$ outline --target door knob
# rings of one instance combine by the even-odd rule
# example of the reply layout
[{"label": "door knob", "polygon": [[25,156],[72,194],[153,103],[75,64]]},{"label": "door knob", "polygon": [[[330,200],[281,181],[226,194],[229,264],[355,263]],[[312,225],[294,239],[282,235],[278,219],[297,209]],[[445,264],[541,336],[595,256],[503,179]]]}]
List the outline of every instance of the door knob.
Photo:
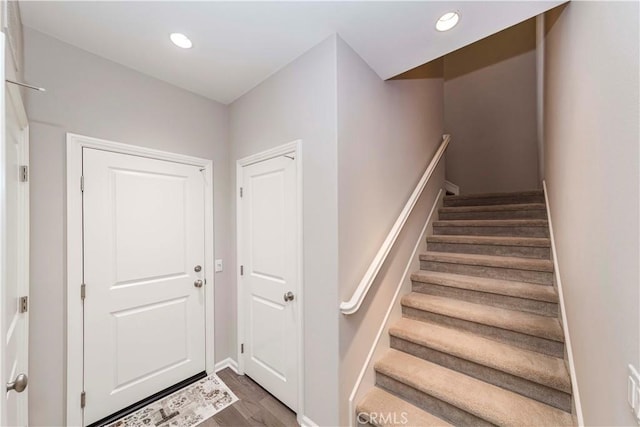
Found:
[{"label": "door knob", "polygon": [[26,374],[20,373],[13,382],[9,382],[6,384],[6,388],[7,392],[13,390],[19,393],[23,392],[26,388],[28,384],[28,378]]},{"label": "door knob", "polygon": [[199,265],[197,265],[194,267],[194,271],[196,272],[200,272],[202,269],[203,268]]},{"label": "door knob", "polygon": [[197,288],[201,288],[203,285],[203,281],[199,279],[194,282],[194,286]]},{"label": "door knob", "polygon": [[288,291],[288,292],[284,294],[284,301],[286,302],[294,300],[294,294],[290,291]]}]

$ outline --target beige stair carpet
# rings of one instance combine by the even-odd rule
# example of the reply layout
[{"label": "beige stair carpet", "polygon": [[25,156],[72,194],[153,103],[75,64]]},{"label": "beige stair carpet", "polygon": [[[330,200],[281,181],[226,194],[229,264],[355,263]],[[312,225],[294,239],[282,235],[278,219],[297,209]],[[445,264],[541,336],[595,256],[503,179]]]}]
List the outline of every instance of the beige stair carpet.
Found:
[{"label": "beige stair carpet", "polygon": [[560,426],[577,425],[572,410],[572,386],[564,355],[564,335],[558,316],[558,296],[553,283],[554,274],[544,196],[541,190],[516,193],[446,196],[432,233],[427,239],[427,252],[420,255],[420,270],[412,274],[412,292],[401,297],[403,317],[389,328],[391,348],[375,363],[376,385],[357,405],[357,422],[362,425],[459,426]]}]

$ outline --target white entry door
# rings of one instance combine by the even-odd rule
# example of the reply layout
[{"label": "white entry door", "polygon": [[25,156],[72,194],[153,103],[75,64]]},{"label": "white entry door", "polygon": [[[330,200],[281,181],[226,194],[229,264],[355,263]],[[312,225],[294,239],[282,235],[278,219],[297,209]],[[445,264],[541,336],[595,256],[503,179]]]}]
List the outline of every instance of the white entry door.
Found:
[{"label": "white entry door", "polygon": [[195,166],[94,149],[83,148],[84,282],[86,286],[84,305],[84,386],[86,397],[84,412],[84,425],[92,423],[205,370],[205,232],[204,177],[200,169]]},{"label": "white entry door", "polygon": [[242,196],[240,200],[240,262],[242,266],[242,290],[240,310],[243,314],[244,336],[242,359],[245,373],[293,410],[297,412],[298,370],[298,327],[299,305],[296,295],[298,290],[297,275],[298,266],[297,251],[298,226],[297,217],[297,194],[296,161],[292,159],[293,153],[242,167]]},{"label": "white entry door", "polygon": [[[28,232],[29,225],[28,148],[27,122],[19,91],[14,87],[3,84],[5,110],[4,127],[2,134],[2,176],[0,180],[4,185],[0,192],[4,196],[1,202],[3,209],[1,234],[3,242],[1,267],[2,273],[1,284],[2,288],[1,303],[2,347],[0,359],[2,372],[0,376],[6,385],[6,392],[0,405],[0,426],[28,426],[28,300],[29,286],[28,282],[29,260]],[[0,45],[4,46],[3,40]]]}]

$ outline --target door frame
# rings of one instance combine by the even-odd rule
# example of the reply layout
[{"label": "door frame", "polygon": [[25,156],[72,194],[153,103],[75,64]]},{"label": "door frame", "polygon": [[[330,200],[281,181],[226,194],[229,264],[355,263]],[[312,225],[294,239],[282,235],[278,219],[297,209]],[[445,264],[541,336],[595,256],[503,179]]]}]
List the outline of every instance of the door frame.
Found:
[{"label": "door frame", "polygon": [[[5,158],[6,148],[6,107],[7,103],[13,104],[21,131],[23,140],[21,156],[21,164],[29,168],[29,125],[20,89],[13,85],[5,83],[2,77],[3,86],[0,92],[0,182],[0,300],[4,302],[6,286],[5,267],[7,246],[6,219],[7,212],[6,197],[5,167],[7,159]],[[29,208],[29,196],[30,182],[27,174],[27,181],[23,183],[25,187],[21,195],[20,206],[22,220],[20,235],[24,238],[19,247],[21,263],[19,267],[24,287],[20,295],[30,297],[29,270],[30,225]],[[5,66],[5,34],[0,31],[0,76],[4,76]],[[5,376],[5,356],[4,349],[0,353],[0,384],[4,385],[9,381],[13,381]],[[19,351],[27,358],[25,374],[29,375],[28,364],[28,347],[29,343],[27,335],[20,345]],[[26,388],[23,403],[26,407],[17,409],[23,412],[28,423],[28,405],[29,387]],[[0,304],[0,330],[4,334],[6,326],[4,322],[5,317],[4,304]],[[0,406],[0,425],[6,425],[6,409],[3,400]],[[24,326],[28,335],[29,330],[29,311],[25,313]]]},{"label": "door frame", "polygon": [[244,376],[244,356],[241,352],[241,345],[244,341],[245,311],[242,302],[244,291],[241,275],[239,274],[242,263],[242,242],[243,230],[242,223],[243,213],[240,192],[243,182],[243,167],[263,161],[268,160],[288,154],[294,154],[296,165],[296,223],[297,237],[296,248],[297,266],[296,289],[293,290],[299,305],[298,310],[299,315],[296,327],[297,339],[297,368],[298,372],[297,409],[297,421],[302,424],[304,417],[304,323],[304,305],[303,242],[303,177],[302,140],[299,139],[237,160],[236,165],[236,255],[237,311],[237,339],[238,373]]},{"label": "door frame", "polygon": [[84,148],[89,148],[159,160],[168,161],[196,166],[202,168],[205,178],[205,258],[204,263],[205,279],[205,365],[207,374],[215,373],[214,332],[214,257],[213,164],[211,160],[152,149],[95,138],[71,133],[67,133],[66,141],[67,149],[66,179],[67,215],[66,231],[67,243],[67,305],[66,309],[67,319],[66,332],[67,336],[66,387],[66,425],[84,425],[83,412],[80,403],[80,397],[84,388],[83,319],[83,304],[80,295],[80,287],[83,281],[83,242],[81,178],[82,174],[82,153]]}]

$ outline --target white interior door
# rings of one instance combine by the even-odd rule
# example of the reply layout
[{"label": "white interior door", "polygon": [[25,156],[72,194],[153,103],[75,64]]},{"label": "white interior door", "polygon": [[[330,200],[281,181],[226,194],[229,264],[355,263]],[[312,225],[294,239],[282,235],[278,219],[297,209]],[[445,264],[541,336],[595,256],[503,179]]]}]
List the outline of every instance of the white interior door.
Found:
[{"label": "white interior door", "polygon": [[4,105],[4,128],[2,134],[2,180],[4,184],[2,193],[3,216],[2,233],[4,246],[2,251],[2,319],[0,323],[2,327],[2,378],[8,389],[2,400],[0,426],[24,426],[28,425],[28,334],[28,293],[29,249],[28,245],[29,233],[28,140],[27,121],[19,90],[4,84],[2,86]]},{"label": "white interior door", "polygon": [[204,176],[199,167],[94,149],[83,148],[84,282],[86,286],[84,305],[84,387],[86,395],[84,423],[89,424],[112,414],[132,404],[205,370],[205,290],[203,284],[205,276]]},{"label": "white interior door", "polygon": [[298,231],[297,212],[296,162],[290,156],[282,156],[242,167],[242,196],[240,200],[240,260],[243,272],[241,277],[243,293],[240,301],[244,325],[243,360],[244,372],[293,410],[297,411],[298,367],[298,335],[297,330],[299,306],[296,296],[298,288],[297,277],[297,235]]}]

